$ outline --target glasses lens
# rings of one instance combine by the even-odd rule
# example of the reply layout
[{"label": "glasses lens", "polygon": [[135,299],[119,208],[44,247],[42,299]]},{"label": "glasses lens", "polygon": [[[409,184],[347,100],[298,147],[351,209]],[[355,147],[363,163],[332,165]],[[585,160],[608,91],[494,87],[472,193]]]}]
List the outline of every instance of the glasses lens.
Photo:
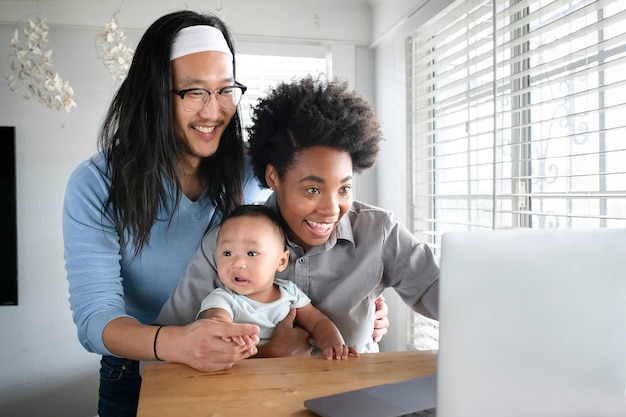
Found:
[{"label": "glasses lens", "polygon": [[196,112],[201,110],[205,105],[209,97],[209,93],[203,90],[198,89],[189,91],[184,95],[183,100],[183,105],[186,110],[190,112]]},{"label": "glasses lens", "polygon": [[236,107],[239,103],[242,97],[243,93],[241,88],[237,86],[229,86],[231,87],[226,87],[220,90],[217,95],[219,100],[220,105],[225,108],[232,108]]}]

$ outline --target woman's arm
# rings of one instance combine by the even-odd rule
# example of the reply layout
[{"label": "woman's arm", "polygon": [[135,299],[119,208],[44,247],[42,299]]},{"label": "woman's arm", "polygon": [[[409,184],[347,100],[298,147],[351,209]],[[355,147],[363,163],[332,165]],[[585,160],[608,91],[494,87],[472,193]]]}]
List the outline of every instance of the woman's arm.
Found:
[{"label": "woman's arm", "polygon": [[420,241],[401,224],[388,219],[385,226],[385,244],[383,248],[384,275],[383,280],[386,287],[393,287],[407,305],[419,313],[434,319],[438,319],[438,294],[439,264],[437,259],[428,245]]}]

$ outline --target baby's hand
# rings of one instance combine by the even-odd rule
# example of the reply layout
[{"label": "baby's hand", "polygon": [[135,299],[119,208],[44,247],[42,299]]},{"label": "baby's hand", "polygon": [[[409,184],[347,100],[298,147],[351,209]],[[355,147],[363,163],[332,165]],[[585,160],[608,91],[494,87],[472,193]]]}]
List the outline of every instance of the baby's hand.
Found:
[{"label": "baby's hand", "polygon": [[242,336],[226,337],[222,337],[222,340],[226,342],[232,342],[238,345],[238,346],[242,346],[245,345],[245,342]]},{"label": "baby's hand", "polygon": [[322,350],[322,355],[326,357],[327,360],[340,359],[344,360],[351,356],[358,358],[360,354],[353,347],[349,347],[344,344],[336,344],[338,345],[333,345],[326,348]]},{"label": "baby's hand", "polygon": [[245,336],[221,337],[222,340],[228,343],[234,343],[239,346],[242,347],[246,346],[250,356],[254,356],[259,352],[256,346],[259,342],[259,338],[256,335],[252,337],[247,335]]}]

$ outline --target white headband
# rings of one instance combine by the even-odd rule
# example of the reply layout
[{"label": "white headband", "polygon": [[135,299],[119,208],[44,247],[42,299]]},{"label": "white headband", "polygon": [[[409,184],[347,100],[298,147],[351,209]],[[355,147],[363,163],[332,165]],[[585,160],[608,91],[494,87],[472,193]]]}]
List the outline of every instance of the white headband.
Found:
[{"label": "white headband", "polygon": [[226,53],[232,58],[232,53],[229,48],[222,32],[218,29],[214,27],[206,25],[196,25],[187,27],[182,29],[176,34],[172,44],[171,50],[170,61],[182,56],[205,51],[216,51]]}]

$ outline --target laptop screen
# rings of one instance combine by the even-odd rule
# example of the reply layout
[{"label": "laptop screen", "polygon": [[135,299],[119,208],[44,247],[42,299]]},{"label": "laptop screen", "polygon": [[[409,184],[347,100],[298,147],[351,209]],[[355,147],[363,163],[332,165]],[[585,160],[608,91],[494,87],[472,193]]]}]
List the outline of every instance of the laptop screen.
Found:
[{"label": "laptop screen", "polygon": [[525,230],[458,232],[444,235],[442,243],[440,294],[440,344],[438,358],[438,386],[437,417],[508,416],[547,416],[554,417],[591,416],[626,417],[626,229],[572,230]]}]

